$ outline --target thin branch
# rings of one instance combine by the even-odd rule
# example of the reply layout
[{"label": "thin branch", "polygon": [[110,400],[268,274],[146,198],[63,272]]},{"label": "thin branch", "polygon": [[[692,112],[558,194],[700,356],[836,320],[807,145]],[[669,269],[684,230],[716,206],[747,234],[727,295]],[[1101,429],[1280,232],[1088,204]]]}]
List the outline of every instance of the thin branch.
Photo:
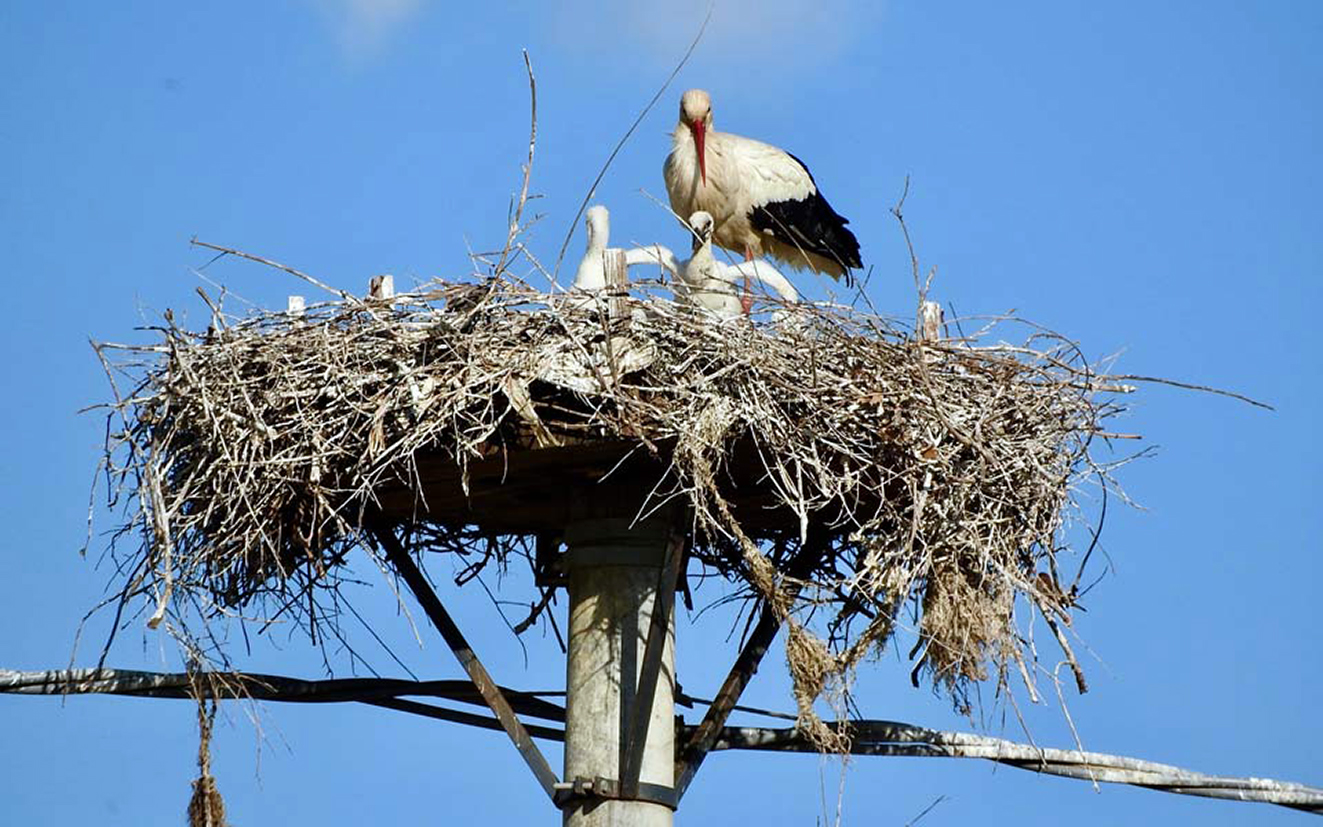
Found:
[{"label": "thin branch", "polygon": [[704,35],[716,6],[715,1],[709,5],[707,13],[694,38],[680,60],[649,102],[638,115],[626,132],[618,141],[589,188],[571,221],[552,273],[554,283],[573,235],[578,226],[579,220],[595,193],[597,188],[617,155],[681,70],[685,66]]},{"label": "thin branch", "polygon": [[937,806],[947,800],[947,796],[941,795],[935,799],[912,819],[906,823],[905,827],[912,827]]},{"label": "thin branch", "polygon": [[1128,375],[1117,375],[1106,377],[1110,380],[1121,381],[1134,381],[1166,385],[1183,389],[1199,391],[1230,397],[1257,407],[1272,411],[1276,410],[1274,406],[1256,400],[1250,397],[1238,393],[1209,386],[1183,382],[1159,377]]},{"label": "thin branch", "polygon": [[310,275],[281,263],[239,250],[209,243],[194,238],[190,240],[191,245],[217,251],[221,254],[211,260],[214,261],[227,255],[235,256],[283,271],[307,282],[345,301],[352,303],[362,303],[357,297],[345,291],[330,286]]},{"label": "thin branch", "polygon": [[525,48],[522,52],[528,77],[530,96],[530,123],[528,157],[523,169],[523,180],[519,199],[509,226],[507,239],[493,272],[499,275],[504,272],[509,255],[522,228],[522,214],[528,198],[528,192],[535,151],[537,132],[537,90],[535,78],[528,52]]}]

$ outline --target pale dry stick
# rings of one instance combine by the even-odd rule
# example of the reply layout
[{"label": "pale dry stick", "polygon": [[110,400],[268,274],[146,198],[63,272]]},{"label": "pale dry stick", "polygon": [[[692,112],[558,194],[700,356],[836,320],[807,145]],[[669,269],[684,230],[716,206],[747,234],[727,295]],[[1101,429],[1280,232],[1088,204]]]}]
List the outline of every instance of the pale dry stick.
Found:
[{"label": "pale dry stick", "polygon": [[1183,389],[1192,390],[1230,397],[1257,407],[1272,411],[1276,410],[1274,406],[1256,400],[1250,397],[1234,392],[1207,386],[1156,377],[1125,374],[1108,378],[1120,381],[1133,381],[1167,385]]},{"label": "pale dry stick", "polygon": [[523,168],[523,181],[517,205],[509,225],[507,239],[493,272],[498,276],[504,272],[509,254],[517,237],[522,229],[522,214],[528,198],[528,192],[535,151],[537,132],[537,91],[535,78],[528,52],[525,48],[522,52],[528,78],[530,94],[530,126],[528,156]]},{"label": "pale dry stick", "polygon": [[1088,692],[1087,682],[1082,669],[1079,665],[1071,647],[1051,613],[1045,610],[1040,603],[1038,606],[1040,614],[1056,638],[1059,645],[1074,676],[1078,692],[1083,695]]},{"label": "pale dry stick", "polygon": [[203,273],[199,269],[189,267],[188,271],[200,280],[210,285],[218,290],[224,296],[231,296],[251,309],[256,310],[260,310],[259,306],[254,302],[245,298],[241,295],[236,293],[230,292],[226,286],[212,279]]},{"label": "pale dry stick", "polygon": [[226,255],[231,255],[265,265],[280,270],[303,280],[325,291],[337,296],[342,300],[351,304],[362,304],[361,299],[345,291],[330,286],[310,275],[288,266],[260,256],[194,239],[190,240],[191,245],[216,251],[220,254],[213,261]]},{"label": "pale dry stick", "polygon": [[154,460],[145,468],[148,479],[148,493],[150,497],[153,526],[161,552],[160,557],[161,563],[160,578],[162,582],[157,607],[146,623],[149,629],[156,629],[164,618],[174,589],[173,566],[174,544],[170,531],[164,494],[160,482],[160,470]]},{"label": "pale dry stick", "polygon": [[[201,286],[196,286],[195,291],[207,306],[211,312],[212,316],[209,332],[213,330],[218,333],[224,329],[223,314],[218,302],[213,302],[206,292]],[[222,303],[225,295],[223,288],[218,301]]]},{"label": "pale dry stick", "polygon": [[[125,441],[129,448],[126,473],[131,467],[136,474],[139,486],[143,485],[145,473],[152,463],[151,456],[143,458],[140,445],[126,436],[133,432],[133,424],[126,411],[132,397],[127,398],[121,393],[112,364],[103,349],[114,346],[92,341],[92,346],[105,372],[114,397],[113,410],[120,416]],[[152,573],[151,554],[141,557],[118,594],[99,603],[98,608],[114,602],[116,606],[115,614],[97,662],[98,669],[103,666],[120,626],[120,620],[130,598],[142,591],[151,591],[142,585]],[[145,500],[139,496],[136,520],[147,526],[151,526],[152,516]],[[83,617],[78,626],[70,656],[71,667],[76,654],[83,627],[97,609],[94,609]],[[105,460],[110,468],[114,465],[108,453]],[[111,439],[108,422],[107,441]],[[92,518],[89,511],[89,523]]]},{"label": "pale dry stick", "polygon": [[919,295],[920,307],[926,298],[926,291],[920,282],[921,278],[919,263],[908,229],[903,217],[903,208],[909,192],[910,184],[910,176],[906,174],[902,193],[896,205],[890,211],[900,224],[906,244],[916,291]]},{"label": "pale dry stick", "polygon": [[[1020,726],[1021,730],[1032,747],[1037,747],[1027,722],[1022,714],[1019,704],[1004,675],[1000,679],[999,693],[1002,685],[1006,688],[1005,694]],[[1017,662],[1022,671],[1022,677],[1026,682],[1026,688],[1030,695],[1031,702],[1037,704],[1041,702],[1035,687],[1029,680],[1029,674],[1023,663],[1022,652],[1015,652]],[[1003,714],[1003,728],[1005,719]]]}]

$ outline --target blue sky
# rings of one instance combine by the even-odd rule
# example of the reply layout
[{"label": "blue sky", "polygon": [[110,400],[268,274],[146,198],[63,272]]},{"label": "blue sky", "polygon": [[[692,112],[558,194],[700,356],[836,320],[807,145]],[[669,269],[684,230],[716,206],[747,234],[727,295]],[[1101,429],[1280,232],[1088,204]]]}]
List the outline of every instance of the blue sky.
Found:
[{"label": "blue sky", "polygon": [[[939,268],[934,292],[966,314],[1015,311],[1076,338],[1093,358],[1121,352],[1118,369],[1232,388],[1278,406],[1274,414],[1219,397],[1144,387],[1123,424],[1160,450],[1120,476],[1143,510],[1113,508],[1103,544],[1115,571],[1087,598],[1077,631],[1088,644],[1092,691],[1069,706],[1085,746],[1221,773],[1277,777],[1320,785],[1316,687],[1323,682],[1315,594],[1320,575],[1319,347],[1312,320],[1322,297],[1323,6],[1310,2],[957,3],[721,0],[706,40],[618,158],[595,198],[612,209],[613,240],[683,244],[669,218],[639,190],[662,196],[661,167],[680,91],[697,85],[713,92],[717,127],[778,143],[806,160],[837,210],[853,219],[878,308],[908,316],[914,297],[902,240],[888,210],[911,175],[907,217],[924,265]],[[527,89],[519,49],[528,48],[540,83],[536,208],[546,215],[528,242],[551,261],[602,161],[682,53],[707,6],[699,1],[472,4],[463,13],[421,0],[109,4],[7,2],[0,20],[0,221],[11,310],[1,332],[8,403],[1,411],[10,569],[0,583],[0,667],[34,669],[66,665],[79,618],[100,596],[110,573],[78,555],[103,422],[75,411],[108,395],[87,338],[143,341],[139,327],[167,307],[204,325],[191,269],[209,258],[186,244],[192,236],[270,256],[352,290],[385,271],[402,283],[469,272],[465,251],[499,244],[527,145]],[[237,706],[216,736],[216,773],[235,823],[479,822],[528,823],[556,818],[504,737],[368,708],[264,706],[256,728]],[[188,704],[134,699],[0,697],[0,822],[180,824],[197,743]],[[942,795],[923,825],[967,823],[973,817],[1025,824],[1288,824],[1305,817],[1287,811],[1051,779],[971,761],[861,759],[851,763],[840,799],[845,823],[904,824]],[[682,823],[733,817],[779,826],[835,818],[837,765],[813,757],[728,753],[709,759],[684,804]],[[551,642],[533,636],[526,657],[481,592],[441,591],[498,680],[528,689],[560,686],[563,666]],[[942,700],[908,685],[906,664],[888,655],[859,677],[862,712],[951,730],[971,727]],[[709,694],[734,652],[720,613],[679,629],[680,678],[689,693]],[[443,678],[460,674],[435,635],[414,644],[383,587],[358,598],[417,673]],[[272,307],[303,286],[258,266],[224,262],[206,271],[241,297]],[[253,669],[315,677],[322,662],[300,638],[278,632],[240,660]],[[169,640],[137,627],[119,639],[111,664],[152,670],[177,666]],[[1020,705],[1039,744],[1071,744],[1059,710]],[[792,707],[774,654],[748,694],[753,704]],[[77,660],[89,664],[105,628],[94,622]],[[985,731],[1022,739],[1016,723],[989,716]],[[500,595],[521,600],[525,582],[513,575]]]}]

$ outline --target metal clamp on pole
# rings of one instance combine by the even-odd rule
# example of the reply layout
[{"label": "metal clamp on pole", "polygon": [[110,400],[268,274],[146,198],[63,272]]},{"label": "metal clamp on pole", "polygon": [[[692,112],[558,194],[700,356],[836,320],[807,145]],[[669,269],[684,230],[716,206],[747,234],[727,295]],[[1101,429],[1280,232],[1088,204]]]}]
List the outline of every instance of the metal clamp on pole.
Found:
[{"label": "metal clamp on pole", "polygon": [[558,782],[554,785],[553,800],[557,807],[563,810],[581,803],[598,800],[641,801],[661,805],[673,810],[677,809],[678,802],[675,790],[670,787],[648,783],[639,783],[637,794],[625,795],[618,780],[598,776],[590,778],[580,776],[569,782]]}]

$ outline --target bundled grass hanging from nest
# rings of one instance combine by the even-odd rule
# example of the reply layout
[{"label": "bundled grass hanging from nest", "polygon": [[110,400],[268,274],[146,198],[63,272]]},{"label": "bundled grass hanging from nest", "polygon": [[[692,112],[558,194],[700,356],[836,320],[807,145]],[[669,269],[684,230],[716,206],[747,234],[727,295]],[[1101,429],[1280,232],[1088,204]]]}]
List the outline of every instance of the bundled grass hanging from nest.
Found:
[{"label": "bundled grass hanging from nest", "polygon": [[217,707],[218,687],[202,685],[210,682],[199,677],[194,673],[191,679],[193,696],[196,703],[199,733],[199,745],[197,758],[198,776],[192,783],[192,792],[187,809],[188,827],[227,827],[224,802],[211,771],[211,745]]},{"label": "bundled grass hanging from nest", "polygon": [[[101,345],[103,360],[131,375],[134,387],[116,400],[106,462],[128,497],[127,525],[142,541],[121,563],[132,577],[124,597],[143,596],[145,609],[183,629],[187,606],[211,614],[297,618],[313,628],[326,621],[365,515],[389,510],[436,551],[502,553],[555,526],[564,478],[517,479],[516,460],[541,451],[572,464],[592,454],[590,482],[615,473],[626,458],[646,480],[637,511],[680,502],[691,516],[690,556],[769,605],[790,625],[790,667],[805,721],[818,694],[887,642],[909,611],[916,621],[915,669],[963,704],[971,681],[1006,679],[1013,664],[1030,683],[1031,644],[1016,619],[1017,597],[1047,621],[1084,686],[1060,623],[1068,623],[1079,576],[1063,570],[1064,527],[1079,483],[1107,472],[1089,453],[1124,389],[1087,366],[1071,342],[1032,328],[1023,346],[993,342],[988,331],[959,340],[919,341],[887,319],[839,306],[803,304],[784,309],[777,323],[723,322],[657,295],[627,299],[631,312],[612,322],[601,305],[578,308],[513,281],[497,277],[479,285],[442,285],[387,301],[353,300],[216,321],[205,333],[183,330],[167,317],[157,345],[117,350]],[[497,511],[482,504],[519,485],[523,506]],[[505,474],[477,476],[495,462]],[[439,493],[448,472],[455,493]]]}]

